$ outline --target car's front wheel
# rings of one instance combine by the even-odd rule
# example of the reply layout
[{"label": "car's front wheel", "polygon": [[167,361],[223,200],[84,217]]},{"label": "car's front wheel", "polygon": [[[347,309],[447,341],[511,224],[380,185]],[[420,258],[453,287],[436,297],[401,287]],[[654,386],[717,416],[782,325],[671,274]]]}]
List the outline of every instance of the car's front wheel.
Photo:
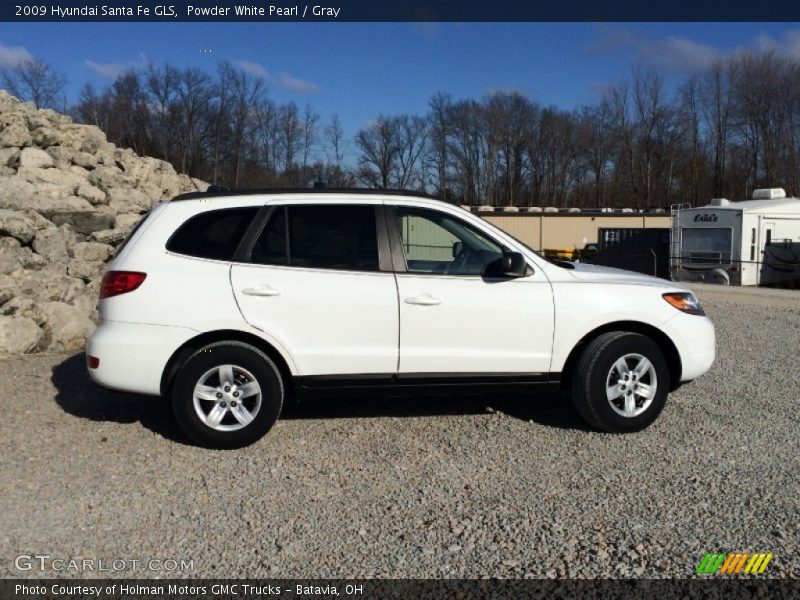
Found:
[{"label": "car's front wheel", "polygon": [[608,332],[597,337],[586,346],[573,374],[572,387],[572,398],[577,411],[585,421],[597,428],[607,432],[620,433],[639,431],[650,425],[659,415],[665,404],[670,385],[670,373],[663,353],[654,341],[642,335],[628,332]]},{"label": "car's front wheel", "polygon": [[239,342],[231,341],[210,344],[194,353],[184,364],[177,375],[172,393],[173,410],[177,420],[189,437],[203,446],[224,449],[238,448],[251,444],[267,433],[279,416],[283,402],[284,388],[279,369],[267,355],[252,346]]}]

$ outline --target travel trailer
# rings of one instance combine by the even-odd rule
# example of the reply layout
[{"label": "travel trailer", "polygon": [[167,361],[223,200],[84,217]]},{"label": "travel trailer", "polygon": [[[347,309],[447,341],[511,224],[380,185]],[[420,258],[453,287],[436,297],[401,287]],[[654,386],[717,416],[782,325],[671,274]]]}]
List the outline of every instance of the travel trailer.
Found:
[{"label": "travel trailer", "polygon": [[724,199],[715,199],[705,206],[694,208],[674,208],[671,235],[671,272],[673,280],[706,282],[727,285],[772,285],[800,283],[800,198],[787,198],[782,188],[754,190],[753,200],[734,202]]}]

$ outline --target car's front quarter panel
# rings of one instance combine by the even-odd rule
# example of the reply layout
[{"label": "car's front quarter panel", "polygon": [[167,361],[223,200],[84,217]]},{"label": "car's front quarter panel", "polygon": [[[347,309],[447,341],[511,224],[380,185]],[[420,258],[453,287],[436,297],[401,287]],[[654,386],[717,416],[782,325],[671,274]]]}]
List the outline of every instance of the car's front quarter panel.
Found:
[{"label": "car's front quarter panel", "polygon": [[[555,332],[551,372],[561,372],[564,368],[570,353],[587,334],[613,323],[632,322],[644,324],[660,330],[670,338],[678,351],[683,366],[680,380],[685,381],[697,377],[708,369],[713,359],[714,333],[713,326],[706,317],[682,313],[665,301],[661,294],[681,289],[669,287],[669,283],[665,281],[664,286],[614,282],[581,282],[565,279],[553,282],[555,310]],[[695,336],[700,338],[700,348],[696,354],[689,341]],[[712,349],[710,360],[708,356],[709,344]]]}]

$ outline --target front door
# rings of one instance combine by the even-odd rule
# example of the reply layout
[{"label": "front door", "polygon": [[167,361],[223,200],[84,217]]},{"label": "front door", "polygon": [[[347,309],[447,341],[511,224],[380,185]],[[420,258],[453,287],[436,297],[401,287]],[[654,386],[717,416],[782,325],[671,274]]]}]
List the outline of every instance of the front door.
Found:
[{"label": "front door", "polygon": [[394,273],[380,270],[376,220],[376,205],[326,204],[288,205],[275,208],[251,251],[251,264],[233,264],[231,274],[231,281],[236,299],[246,321],[269,335],[285,346],[295,361],[300,375],[351,374],[392,374],[396,372],[398,359],[398,303]]},{"label": "front door", "polygon": [[543,273],[532,269],[528,276],[514,279],[487,279],[481,276],[487,264],[502,256],[503,246],[488,234],[462,219],[443,211],[398,205],[386,207],[391,226],[398,230],[407,271],[396,275],[400,304],[400,373],[539,374],[549,372],[553,340],[554,314],[551,287]]}]

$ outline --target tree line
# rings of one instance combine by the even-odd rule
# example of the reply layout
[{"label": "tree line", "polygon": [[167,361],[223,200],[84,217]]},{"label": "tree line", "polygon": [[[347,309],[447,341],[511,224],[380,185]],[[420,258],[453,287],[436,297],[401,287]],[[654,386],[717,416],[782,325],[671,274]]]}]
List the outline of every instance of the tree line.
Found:
[{"label": "tree line", "polygon": [[[685,202],[703,204],[713,197],[748,198],[754,188],[779,186],[794,194],[800,184],[800,63],[773,52],[741,52],[671,86],[656,70],[637,67],[626,80],[609,86],[595,103],[571,111],[541,105],[518,93],[495,93],[481,99],[455,99],[447,93],[434,94],[424,115],[381,115],[350,137],[336,116],[324,124],[311,104],[279,103],[270,97],[264,81],[225,61],[212,74],[200,69],[163,65],[128,71],[100,90],[87,83],[69,112],[79,121],[99,126],[113,143],[169,161],[180,171],[228,187],[306,187],[318,179],[333,187],[401,188],[425,192],[456,203],[522,206],[657,208]],[[3,73],[4,84],[11,92],[46,108],[63,101],[64,78],[41,61],[31,60]]]}]

